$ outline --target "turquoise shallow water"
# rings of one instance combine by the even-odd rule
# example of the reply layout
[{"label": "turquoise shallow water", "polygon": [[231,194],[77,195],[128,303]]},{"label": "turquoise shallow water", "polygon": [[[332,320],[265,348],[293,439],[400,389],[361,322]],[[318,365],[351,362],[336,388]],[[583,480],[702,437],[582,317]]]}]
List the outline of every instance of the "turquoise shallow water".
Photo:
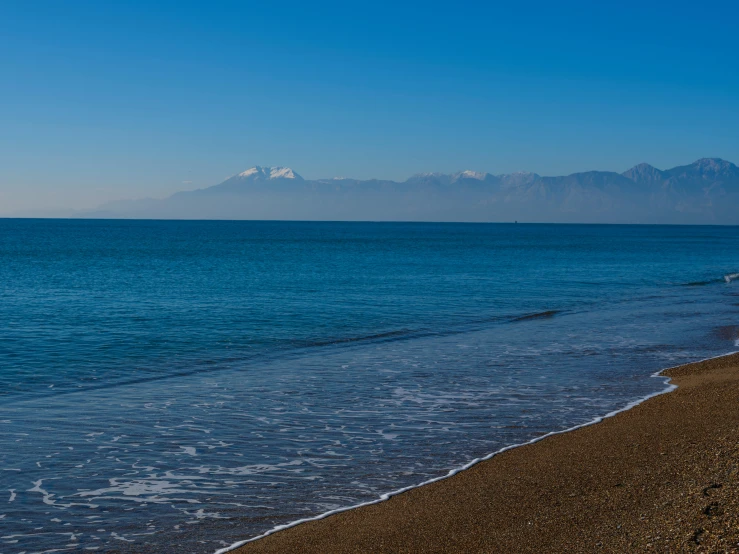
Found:
[{"label": "turquoise shallow water", "polygon": [[381,494],[440,475],[490,451],[588,421],[665,386],[649,375],[658,369],[735,350],[739,336],[739,282],[723,277],[739,272],[739,229],[732,227],[604,226],[526,225],[0,220],[0,553],[84,549],[165,552],[176,546],[190,552],[209,552],[290,521],[377,498]]}]

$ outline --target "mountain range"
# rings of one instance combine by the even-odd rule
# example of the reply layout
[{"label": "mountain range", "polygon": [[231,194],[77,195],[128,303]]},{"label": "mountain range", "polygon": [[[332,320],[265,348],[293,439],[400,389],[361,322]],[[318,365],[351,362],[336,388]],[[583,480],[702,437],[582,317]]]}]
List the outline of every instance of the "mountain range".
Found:
[{"label": "mountain range", "polygon": [[425,173],[415,175],[403,182],[341,178],[306,180],[289,167],[253,167],[209,188],[180,192],[164,199],[127,200],[108,203],[95,210],[76,216],[106,218],[306,220],[310,220],[534,222],[716,224],[739,224],[739,168],[731,162],[715,158],[703,158],[691,164],[662,171],[644,162],[624,172],[591,171],[563,176],[549,177],[527,172],[499,175],[469,171],[451,174]]}]

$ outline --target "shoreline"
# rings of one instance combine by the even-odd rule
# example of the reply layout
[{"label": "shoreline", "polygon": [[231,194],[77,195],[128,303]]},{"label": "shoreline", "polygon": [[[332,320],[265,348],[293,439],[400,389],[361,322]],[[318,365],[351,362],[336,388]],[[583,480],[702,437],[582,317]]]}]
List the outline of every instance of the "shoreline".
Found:
[{"label": "shoreline", "polygon": [[[313,552],[356,552],[369,550],[387,552],[408,551],[458,551],[456,547],[442,541],[421,546],[413,536],[406,536],[388,545],[383,532],[353,537],[354,533],[346,534],[345,522],[339,520],[352,520],[352,525],[362,526],[366,520],[379,518],[388,520],[381,528],[391,533],[393,525],[409,523],[398,511],[396,504],[411,504],[407,508],[423,512],[424,506],[409,496],[430,496],[417,493],[431,489],[464,489],[463,477],[474,471],[485,473],[498,460],[504,456],[519,458],[529,456],[530,450],[566,437],[572,437],[597,428],[606,421],[623,426],[618,416],[631,413],[657,397],[668,398],[675,396],[665,394],[678,390],[679,382],[685,379],[685,372],[692,376],[702,375],[710,381],[713,366],[730,366],[734,380],[739,384],[739,353],[732,352],[683,365],[667,368],[654,373],[651,377],[664,379],[665,388],[634,401],[621,408],[582,424],[563,430],[551,432],[524,443],[511,445],[472,461],[439,477],[385,494],[375,500],[334,510],[308,518],[277,526],[258,536],[247,539],[218,550],[215,554],[262,552],[298,551]],[[476,539],[483,539],[485,543],[496,542],[496,535],[504,534],[499,520],[493,528],[477,529]],[[609,545],[600,540],[584,553],[594,548],[609,552]],[[467,551],[485,551],[468,544],[457,548]],[[732,549],[725,552],[739,552],[739,535]],[[537,550],[523,547],[512,551],[533,552]],[[465,503],[461,503],[459,517],[464,518]],[[703,552],[698,540],[692,545]],[[345,532],[338,538],[335,532],[341,529]],[[587,472],[587,466],[576,469]],[[432,514],[430,519],[441,518]],[[571,543],[566,549],[573,550]],[[365,517],[371,512],[372,518]],[[568,460],[560,460],[564,465]]]}]

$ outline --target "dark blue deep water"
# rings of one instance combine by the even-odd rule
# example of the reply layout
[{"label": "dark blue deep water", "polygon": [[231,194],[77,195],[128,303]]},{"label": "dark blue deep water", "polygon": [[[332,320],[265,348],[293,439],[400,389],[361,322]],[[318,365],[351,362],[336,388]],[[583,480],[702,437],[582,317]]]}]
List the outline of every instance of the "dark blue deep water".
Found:
[{"label": "dark blue deep water", "polygon": [[377,498],[381,494],[429,479],[502,447],[585,422],[666,387],[663,381],[649,376],[658,369],[735,350],[739,334],[739,282],[727,277],[739,271],[739,228],[723,227],[116,221],[0,220],[0,553],[83,550],[209,553],[289,521]]}]

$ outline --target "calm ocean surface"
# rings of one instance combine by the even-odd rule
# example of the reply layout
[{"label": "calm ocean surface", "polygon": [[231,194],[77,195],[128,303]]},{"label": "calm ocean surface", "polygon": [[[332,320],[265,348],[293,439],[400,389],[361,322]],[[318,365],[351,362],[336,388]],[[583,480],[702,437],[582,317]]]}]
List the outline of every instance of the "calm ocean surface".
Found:
[{"label": "calm ocean surface", "polygon": [[665,387],[663,380],[649,376],[658,369],[739,349],[739,282],[723,277],[739,272],[739,227],[718,227],[120,221],[0,220],[0,553],[91,550],[208,553],[290,521],[377,498],[381,494],[433,478],[499,448],[588,421]]}]

